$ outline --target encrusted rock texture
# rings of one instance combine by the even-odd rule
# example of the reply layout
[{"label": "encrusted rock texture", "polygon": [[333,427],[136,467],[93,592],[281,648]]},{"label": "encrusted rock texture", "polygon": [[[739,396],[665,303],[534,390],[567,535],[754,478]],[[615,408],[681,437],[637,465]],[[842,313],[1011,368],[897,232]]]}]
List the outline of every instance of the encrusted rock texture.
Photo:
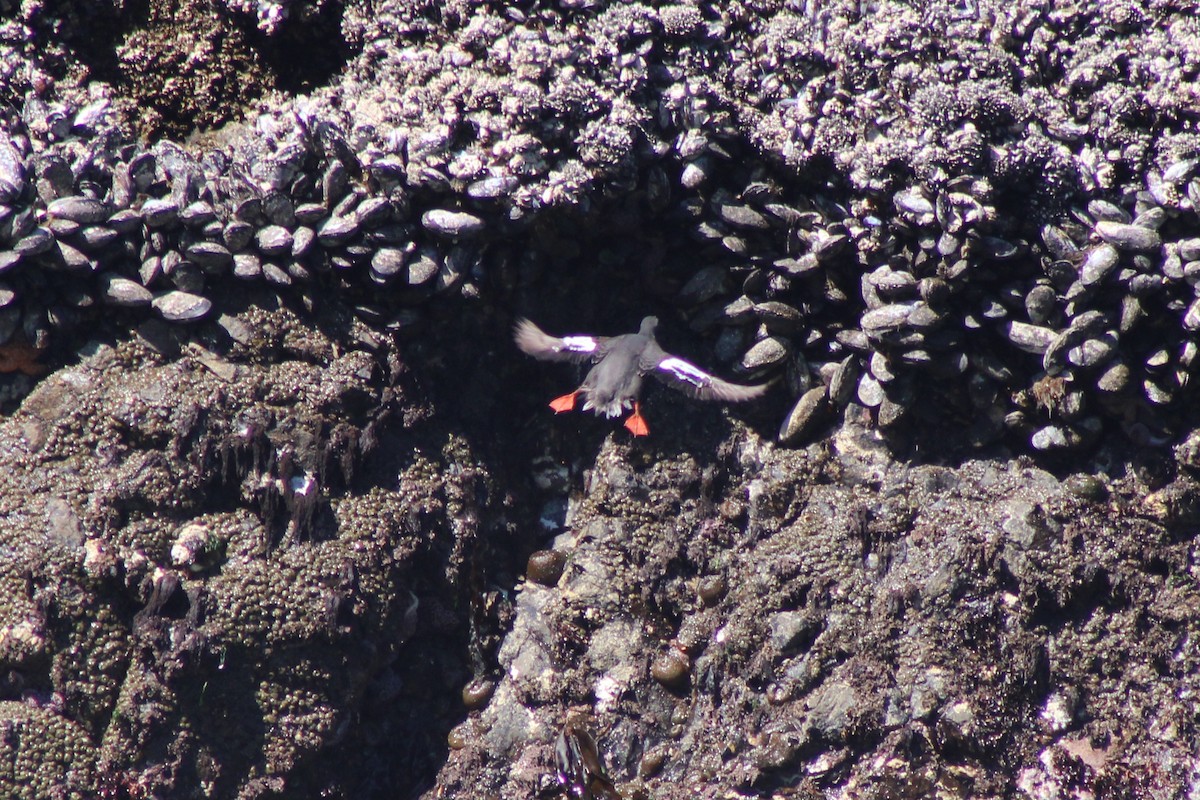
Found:
[{"label": "encrusted rock texture", "polygon": [[[1023,2],[422,3],[360,0],[0,1],[0,796],[18,798],[1011,798],[1181,798],[1199,795],[1200,427],[1193,367],[1200,368],[1200,18],[1188,4],[1161,1],[1054,4]],[[552,414],[544,402],[578,384],[571,367],[531,363],[510,342],[514,319],[527,316],[552,333],[628,333],[646,313],[660,317],[663,346],[737,382],[774,382],[765,400],[728,410],[650,386],[644,399],[651,436],[634,439],[611,420]]]}]

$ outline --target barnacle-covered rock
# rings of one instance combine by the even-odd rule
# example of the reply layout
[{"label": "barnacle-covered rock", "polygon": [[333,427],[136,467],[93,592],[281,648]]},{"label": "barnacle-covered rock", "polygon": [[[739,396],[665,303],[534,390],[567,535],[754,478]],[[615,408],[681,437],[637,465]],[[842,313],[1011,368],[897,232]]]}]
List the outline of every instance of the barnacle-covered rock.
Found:
[{"label": "barnacle-covered rock", "polygon": [[0,793],[15,800],[34,800],[47,797],[61,797],[67,800],[81,800],[95,796],[100,772],[96,766],[96,749],[83,729],[56,711],[17,701],[3,700],[0,704],[0,782]]},{"label": "barnacle-covered rock", "polygon": [[[416,631],[420,587],[412,581],[412,558],[434,530],[468,532],[478,492],[471,475],[450,470],[438,446],[417,445],[389,488],[349,492],[372,436],[362,431],[389,401],[371,355],[306,330],[288,313],[252,310],[221,324],[249,352],[278,339],[301,359],[262,359],[196,349],[192,367],[181,361],[162,364],[153,351],[135,342],[100,348],[66,375],[45,380],[0,432],[6,453],[24,458],[24,467],[3,471],[8,554],[0,570],[0,645],[6,690],[38,701],[2,704],[0,723],[14,730],[6,743],[15,797],[87,797],[98,787],[140,781],[170,795],[190,780],[173,772],[145,771],[153,753],[170,747],[189,772],[219,763],[212,790],[223,796],[251,793],[263,775],[288,776],[342,741],[364,697]],[[16,502],[31,475],[55,487],[44,499]],[[66,453],[116,453],[117,441],[129,442],[115,458],[80,458]],[[460,443],[446,448],[460,465],[471,456]]]}]

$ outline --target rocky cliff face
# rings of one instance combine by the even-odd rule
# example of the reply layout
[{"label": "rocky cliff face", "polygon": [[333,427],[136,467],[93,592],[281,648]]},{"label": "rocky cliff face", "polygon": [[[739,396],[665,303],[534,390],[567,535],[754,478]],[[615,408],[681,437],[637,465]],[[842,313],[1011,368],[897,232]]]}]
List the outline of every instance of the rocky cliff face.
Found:
[{"label": "rocky cliff face", "polygon": [[[1056,8],[1017,4],[445,4],[344,2],[0,3],[0,548],[0,795],[16,797],[700,797],[1186,797],[1196,792],[1198,434],[1192,375],[1200,326],[1200,140],[1196,135],[1200,32],[1193,14],[1168,2]],[[513,319],[526,315],[553,332],[621,333],[655,313],[663,345],[733,380],[777,382],[764,401],[727,410],[652,387],[644,400],[652,436],[634,440],[609,420],[552,414],[544,402],[577,384],[571,368],[526,360],[510,342]]]}]

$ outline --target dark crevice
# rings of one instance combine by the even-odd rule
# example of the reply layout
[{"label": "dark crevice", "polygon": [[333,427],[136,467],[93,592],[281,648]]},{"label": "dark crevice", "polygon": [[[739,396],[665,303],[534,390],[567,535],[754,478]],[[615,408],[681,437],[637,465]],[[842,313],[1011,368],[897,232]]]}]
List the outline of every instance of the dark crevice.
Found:
[{"label": "dark crevice", "polygon": [[[39,39],[62,41],[71,58],[46,60],[56,79],[67,80],[66,64],[77,62],[86,66],[92,78],[108,84],[136,103],[138,117],[131,121],[143,135],[183,137],[198,129],[210,129],[241,117],[243,110],[271,88],[294,94],[310,92],[335,78],[356,51],[340,34],[344,4],[333,2],[302,18],[287,20],[271,35],[257,28],[257,19],[209,2],[164,3],[159,0],[128,0],[122,3],[71,3],[64,0],[52,0],[38,21],[65,22],[51,30],[34,30]],[[209,53],[203,64],[192,62],[196,51]]]},{"label": "dark crevice", "polygon": [[278,88],[290,94],[306,93],[327,84],[339,74],[349,60],[357,54],[357,49],[349,44],[340,32],[345,5],[340,2],[321,4],[320,9],[301,20],[286,20],[275,33],[269,35],[256,26],[257,21],[241,15],[236,21],[252,48],[262,58]]}]

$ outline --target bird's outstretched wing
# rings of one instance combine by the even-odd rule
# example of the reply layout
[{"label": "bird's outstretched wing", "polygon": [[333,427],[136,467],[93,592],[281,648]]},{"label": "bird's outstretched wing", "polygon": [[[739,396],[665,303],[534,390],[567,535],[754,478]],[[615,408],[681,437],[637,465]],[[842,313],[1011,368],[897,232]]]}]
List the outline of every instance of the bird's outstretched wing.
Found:
[{"label": "bird's outstretched wing", "polygon": [[523,318],[518,320],[514,328],[514,340],[520,350],[529,355],[541,360],[556,361],[566,361],[580,363],[598,358],[602,355],[608,337],[600,337],[583,334],[560,337],[549,336],[529,320]]},{"label": "bird's outstretched wing", "polygon": [[728,402],[739,402],[754,399],[765,393],[770,383],[748,386],[730,383],[706,372],[682,358],[666,353],[656,346],[647,350],[643,364],[644,371],[670,386],[698,399]]}]

